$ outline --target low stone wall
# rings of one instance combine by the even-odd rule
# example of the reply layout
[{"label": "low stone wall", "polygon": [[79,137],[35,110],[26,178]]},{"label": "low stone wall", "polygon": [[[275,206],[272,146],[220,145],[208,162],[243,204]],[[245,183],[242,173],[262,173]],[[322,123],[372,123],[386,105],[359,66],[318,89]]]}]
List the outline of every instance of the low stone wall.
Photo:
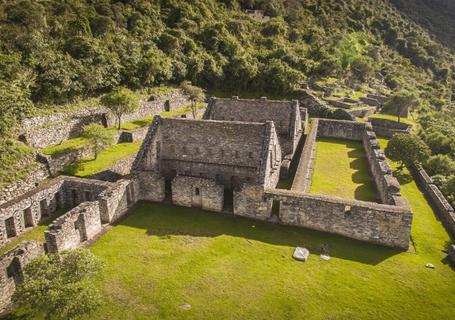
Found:
[{"label": "low stone wall", "polygon": [[412,125],[404,123],[389,120],[385,119],[375,118],[369,118],[369,122],[370,122],[374,130],[377,135],[386,137],[391,138],[394,134],[399,133],[410,133],[412,129]]},{"label": "low stone wall", "polygon": [[378,192],[382,203],[393,205],[399,205],[406,200],[401,199],[400,190],[400,185],[397,179],[392,175],[392,169],[385,159],[385,154],[381,149],[375,133],[372,130],[370,126],[367,126],[363,138],[363,144],[365,152],[366,152],[371,172],[375,181]]},{"label": "low stone wall", "polygon": [[444,225],[446,229],[453,239],[455,237],[455,214],[454,209],[447,200],[442,193],[429,176],[424,169],[418,169],[414,167],[411,170],[414,176],[417,183],[426,196],[435,211]]},{"label": "low stone wall", "polygon": [[106,170],[87,177],[89,179],[101,180],[104,181],[115,182],[126,176],[130,174],[132,166],[135,160],[137,154],[136,153],[129,156],[119,160],[114,163],[110,168]]},{"label": "low stone wall", "polygon": [[10,306],[12,297],[15,291],[17,285],[21,283],[23,278],[23,268],[33,259],[44,253],[43,244],[36,241],[27,241],[22,243],[11,250],[0,256],[0,314]]},{"label": "low stone wall", "polygon": [[315,158],[316,146],[316,141],[318,129],[319,121],[321,119],[313,119],[311,125],[310,131],[305,140],[305,144],[303,148],[300,160],[296,171],[291,190],[303,192],[307,191],[311,183],[312,176]]},{"label": "low stone wall", "polygon": [[99,198],[100,211],[101,217],[101,221],[103,224],[108,223],[114,223],[124,215],[135,202],[137,199],[137,195],[139,191],[138,181],[133,179],[134,180],[121,180],[116,183],[110,188],[100,194]]},{"label": "low stone wall", "polygon": [[48,230],[45,231],[46,246],[48,253],[55,253],[60,251],[72,249],[77,247],[82,243],[92,238],[101,231],[101,217],[98,202],[85,202],[58,218],[50,225]]},{"label": "low stone wall", "polygon": [[376,99],[371,97],[361,97],[360,100],[363,103],[368,105],[377,107],[382,105],[383,104]]},{"label": "low stone wall", "polygon": [[259,220],[266,220],[271,217],[272,201],[264,198],[264,190],[263,186],[257,185],[243,184],[240,190],[234,190],[233,199],[233,211],[234,215],[246,217]]},{"label": "low stone wall", "polygon": [[11,240],[29,230],[37,226],[42,219],[51,215],[60,209],[67,209],[72,208],[85,201],[92,201],[97,198],[101,192],[111,187],[110,183],[100,181],[61,176],[28,192],[24,193],[23,195],[1,205],[0,206],[0,246],[3,246]]},{"label": "low stone wall", "polygon": [[412,211],[406,207],[401,207],[330,197],[300,193],[286,190],[268,190],[265,197],[280,202],[279,218],[283,224],[303,227],[341,235],[355,239],[406,250],[409,246],[412,220]]},{"label": "low stone wall", "polygon": [[[134,182],[131,180],[122,180],[114,184],[105,182],[106,188],[94,199],[87,199],[76,207],[58,218],[49,225],[49,229],[45,232],[46,248],[49,253],[55,253],[63,250],[74,249],[95,238],[102,230],[102,223],[111,223],[117,220],[125,214],[137,201],[134,190]],[[88,179],[84,181],[89,185],[95,182]]]},{"label": "low stone wall", "polygon": [[364,123],[357,122],[345,120],[339,120],[319,119],[318,127],[318,131],[317,133],[318,137],[323,137],[338,138],[350,140],[361,141],[364,133],[366,124]]}]

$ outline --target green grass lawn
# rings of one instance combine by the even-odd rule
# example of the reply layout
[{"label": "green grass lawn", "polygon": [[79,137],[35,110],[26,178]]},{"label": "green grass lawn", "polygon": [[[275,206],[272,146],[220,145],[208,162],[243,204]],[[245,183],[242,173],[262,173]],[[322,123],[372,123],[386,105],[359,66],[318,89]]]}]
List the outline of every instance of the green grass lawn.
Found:
[{"label": "green grass lawn", "polygon": [[[448,264],[444,251],[449,241],[448,236],[407,171],[397,176],[402,184],[402,193],[410,201],[414,214],[412,236],[415,252],[402,252],[325,233],[300,228],[288,227],[205,212],[195,209],[155,204],[140,203],[130,214],[94,244],[91,250],[105,262],[106,267],[103,279],[96,282],[104,294],[103,304],[97,312],[85,319],[322,319],[452,319],[455,315],[455,272]],[[311,252],[308,262],[303,263],[294,261],[291,256],[295,246],[306,246]],[[332,259],[328,262],[319,258],[321,245],[327,246]],[[426,263],[434,263],[435,269],[424,268]],[[181,309],[182,304],[191,304],[191,310]],[[32,319],[28,317],[13,316],[12,319]],[[380,140],[383,147],[386,141]]]},{"label": "green grass lawn", "polygon": [[366,201],[377,201],[377,195],[374,181],[369,169],[365,151],[361,142],[327,138],[322,138],[317,140],[315,165],[310,188],[310,193],[342,197],[348,199],[354,199]]},{"label": "green grass lawn", "polygon": [[50,146],[47,147],[42,149],[42,152],[46,155],[55,155],[68,152],[79,148],[87,144],[88,143],[87,139],[86,139],[82,137],[78,137],[66,140],[59,144]]},{"label": "green grass lawn", "polygon": [[[384,119],[392,121],[398,122],[398,117],[393,115],[383,114],[374,114],[368,117],[371,118],[375,118]],[[409,124],[415,126],[416,124],[416,122],[411,118],[403,118],[404,117],[400,118],[400,120],[402,123]]]},{"label": "green grass lawn", "polygon": [[[419,191],[412,187],[405,190],[411,199],[421,203],[417,210],[413,233],[418,253],[405,253],[325,233],[224,216],[193,209],[154,204],[140,204],[133,213],[101,238],[91,249],[106,263],[104,279],[98,283],[103,292],[104,302],[101,308],[87,319],[414,319],[451,319],[455,314],[453,303],[455,296],[455,272],[442,261],[445,255],[441,252],[448,238],[441,226],[436,220]],[[305,246],[313,252],[306,263],[294,261],[291,256],[295,246]],[[318,255],[322,244],[328,246],[332,260],[323,262]],[[433,270],[424,267],[429,261],[437,268]],[[190,311],[180,308],[181,304],[191,304]]]},{"label": "green grass lawn", "polygon": [[103,151],[98,155],[97,159],[84,159],[68,166],[64,170],[66,174],[72,175],[80,177],[86,177],[103,171],[111,167],[118,161],[129,156],[134,154],[138,152],[143,141],[128,143],[121,143],[108,148]]},{"label": "green grass lawn", "polygon": [[41,225],[34,229],[20,236],[16,239],[4,247],[0,248],[0,255],[12,249],[22,242],[23,241],[35,240],[39,241],[44,242],[44,231],[47,230],[47,224],[45,225]]}]

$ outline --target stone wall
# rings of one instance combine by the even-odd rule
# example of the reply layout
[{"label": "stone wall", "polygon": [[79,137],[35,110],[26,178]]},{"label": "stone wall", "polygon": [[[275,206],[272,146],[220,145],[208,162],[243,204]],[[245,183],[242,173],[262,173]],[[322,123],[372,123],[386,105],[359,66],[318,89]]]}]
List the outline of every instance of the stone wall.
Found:
[{"label": "stone wall", "polygon": [[10,201],[0,205],[0,246],[3,246],[12,239],[37,226],[42,219],[50,216],[60,209],[67,209],[72,208],[85,201],[92,201],[97,198],[101,192],[112,186],[109,183],[100,181],[61,176],[26,193]]},{"label": "stone wall", "polygon": [[280,202],[279,218],[282,224],[298,226],[338,234],[355,239],[406,250],[409,246],[412,219],[412,213],[409,208],[378,204],[373,203],[307,194],[284,190],[270,190],[265,193],[268,198]]},{"label": "stone wall", "polygon": [[310,131],[305,140],[305,144],[303,148],[301,156],[295,175],[291,189],[295,191],[306,192],[311,184],[311,182],[313,171],[316,154],[316,141],[318,129],[319,119],[313,119],[311,125]]},{"label": "stone wall", "polygon": [[233,211],[234,215],[246,217],[261,220],[265,220],[271,217],[271,213],[272,205],[272,201],[264,198],[264,187],[262,186],[246,184],[243,184],[239,190],[234,190],[233,207]]},{"label": "stone wall", "polygon": [[369,122],[370,122],[374,130],[377,135],[386,137],[391,138],[394,134],[399,133],[410,133],[412,129],[412,125],[400,122],[393,121],[385,119],[375,118],[369,118]]},{"label": "stone wall", "polygon": [[13,199],[34,188],[39,185],[42,181],[48,178],[49,174],[48,167],[44,164],[38,164],[30,173],[26,178],[16,181],[6,187],[0,191],[0,204],[4,203]]},{"label": "stone wall", "polygon": [[265,180],[271,178],[266,173],[272,174],[268,167],[278,170],[281,160],[280,147],[272,121],[265,124],[257,123],[227,122],[205,120],[201,121],[185,119],[165,119],[157,117],[151,126],[134,165],[134,171],[153,171],[158,172],[165,177],[172,178],[177,175],[184,176],[197,176],[209,179],[215,179],[218,183],[231,187],[245,183],[262,184]]},{"label": "stone wall", "polygon": [[448,232],[452,238],[455,238],[455,214],[454,209],[447,200],[439,189],[434,183],[432,179],[428,175],[424,169],[418,169],[414,167],[412,171],[416,181],[421,189],[424,193],[427,198]]},{"label": "stone wall", "polygon": [[95,236],[99,232],[101,231],[101,217],[98,202],[84,202],[79,205],[54,221],[45,232],[46,246],[48,252],[53,253],[78,247],[82,243]]},{"label": "stone wall", "polygon": [[177,176],[172,181],[172,202],[177,205],[188,207],[198,207],[209,211],[222,212],[224,203],[224,188],[222,185],[218,185],[214,179],[205,179],[197,177]]},{"label": "stone wall", "polygon": [[364,133],[366,124],[352,121],[343,120],[339,120],[319,119],[318,128],[318,137],[322,137],[339,138],[343,139],[361,141]]},{"label": "stone wall", "polygon": [[65,197],[61,190],[63,183],[63,179],[57,179],[47,184],[25,193],[21,196],[15,199],[0,205],[0,247],[3,246],[12,239],[37,226],[43,218],[53,214],[58,209],[66,206]]},{"label": "stone wall", "polygon": [[403,203],[404,199],[400,199],[400,185],[397,179],[392,175],[392,169],[385,159],[385,154],[380,148],[380,146],[375,134],[372,130],[370,126],[366,126],[367,129],[364,134],[363,141],[364,150],[365,150],[370,167],[370,171],[374,178],[381,202],[386,204],[397,205]]},{"label": "stone wall", "polygon": [[136,180],[132,179],[133,180],[120,180],[111,187],[100,194],[99,199],[101,220],[102,224],[115,222],[119,219],[130,209],[138,199],[138,191],[139,187]]},{"label": "stone wall", "polygon": [[[24,130],[21,136],[26,143],[37,148],[43,148],[52,145],[58,144],[65,140],[79,136],[84,125],[91,123],[97,123],[106,126],[111,127],[116,125],[116,118],[106,109],[87,106],[83,111],[53,113],[52,115],[40,116],[23,120],[22,127]],[[137,110],[122,117],[122,122],[130,122],[154,115],[164,111],[169,111],[189,105],[190,101],[180,90],[175,91],[158,97],[153,101],[141,101]]]},{"label": "stone wall", "polygon": [[27,241],[22,243],[11,250],[0,256],[0,314],[10,306],[12,297],[16,289],[16,285],[21,283],[23,278],[23,269],[33,259],[44,253],[43,244],[36,241]]},{"label": "stone wall", "polygon": [[90,123],[97,123],[103,125],[107,125],[107,111],[102,109],[90,109],[88,106],[86,110],[67,113],[65,112],[56,113],[46,116],[40,116],[23,120],[22,127],[24,130],[21,137],[25,138],[25,142],[31,146],[38,148],[43,148],[52,145],[58,144],[65,140],[75,137],[79,135],[83,126]]},{"label": "stone wall", "polygon": [[293,156],[303,132],[301,114],[298,101],[281,101],[269,100],[265,97],[257,100],[247,99],[240,99],[236,96],[230,99],[211,98],[204,114],[203,119],[208,120],[230,121],[232,122],[236,121],[250,123],[258,122],[263,123],[269,121],[273,121],[280,143],[283,154],[283,158],[288,155]]}]

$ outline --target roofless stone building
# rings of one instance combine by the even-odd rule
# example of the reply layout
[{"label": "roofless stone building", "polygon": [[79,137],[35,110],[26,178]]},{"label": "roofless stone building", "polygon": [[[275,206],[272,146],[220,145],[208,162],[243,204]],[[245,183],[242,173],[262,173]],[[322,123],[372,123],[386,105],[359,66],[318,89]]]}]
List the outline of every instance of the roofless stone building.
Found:
[{"label": "roofless stone building", "polygon": [[262,201],[265,188],[274,188],[278,182],[281,162],[281,150],[273,121],[261,123],[180,119],[167,119],[156,117],[146,137],[133,169],[138,175],[143,199],[153,201],[171,200],[176,204],[186,206],[194,206],[213,211],[232,211],[238,215],[249,215],[261,216],[268,210]]}]

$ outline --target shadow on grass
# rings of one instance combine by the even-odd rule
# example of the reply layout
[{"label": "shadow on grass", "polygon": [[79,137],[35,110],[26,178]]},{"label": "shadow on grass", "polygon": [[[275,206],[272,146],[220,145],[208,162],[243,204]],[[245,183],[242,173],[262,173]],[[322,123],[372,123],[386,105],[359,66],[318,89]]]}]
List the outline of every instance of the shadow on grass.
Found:
[{"label": "shadow on grass", "polygon": [[393,171],[393,175],[397,178],[401,186],[409,183],[413,181],[413,178],[411,174],[403,169],[404,170],[397,170]]},{"label": "shadow on grass", "polygon": [[331,234],[297,227],[285,226],[238,217],[203,211],[199,209],[178,207],[170,205],[140,202],[133,213],[118,223],[122,225],[144,230],[148,235],[166,238],[172,236],[215,237],[225,235],[253,240],[274,245],[293,247],[302,246],[308,248],[313,254],[320,254],[322,247],[328,248],[328,254],[337,258],[354,261],[366,264],[375,265],[403,251],[396,250]]}]

